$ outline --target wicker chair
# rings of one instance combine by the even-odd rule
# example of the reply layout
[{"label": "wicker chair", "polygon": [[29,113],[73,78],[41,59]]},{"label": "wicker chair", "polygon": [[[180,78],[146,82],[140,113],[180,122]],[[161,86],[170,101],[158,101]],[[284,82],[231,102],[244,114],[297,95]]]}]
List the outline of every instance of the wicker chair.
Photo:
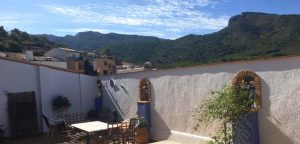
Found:
[{"label": "wicker chair", "polygon": [[139,121],[135,118],[131,118],[133,119],[123,121],[120,125],[119,123],[118,130],[122,132],[120,133],[121,137],[120,139],[122,143],[131,143],[135,144],[136,143],[135,138],[135,132],[136,126],[138,122]]},{"label": "wicker chair", "polygon": [[86,143],[87,134],[85,132],[79,131],[67,124],[66,125],[66,129],[64,131],[60,131],[57,136],[59,142],[64,142],[77,144]]},{"label": "wicker chair", "polygon": [[[122,125],[123,133],[124,141],[126,142],[135,144],[136,143],[135,136],[136,125],[138,124],[138,119],[136,118],[131,118],[129,122],[128,124],[128,122],[124,122],[124,124],[122,124],[126,126],[123,126]],[[123,129],[126,127],[128,127],[127,129]]]},{"label": "wicker chair", "polygon": [[91,140],[90,141],[91,144],[109,144],[109,139],[108,135],[101,133],[91,133],[90,136]]},{"label": "wicker chair", "polygon": [[48,132],[47,136],[50,137],[48,136],[52,136],[56,133],[55,132],[59,130],[60,126],[61,125],[65,122],[58,120],[54,120],[50,119],[44,115],[42,115],[42,117],[48,128]]},{"label": "wicker chair", "polygon": [[71,143],[80,143],[85,141],[86,135],[86,134],[75,130],[74,128],[69,125],[63,120],[54,120],[50,119],[44,115],[42,115],[42,117],[48,128],[48,132],[47,137],[49,138],[56,143],[62,143],[66,142]]},{"label": "wicker chair", "polygon": [[123,138],[123,134],[122,131],[120,127],[120,123],[108,123],[107,131],[107,135],[109,143],[118,143],[116,144],[124,143],[123,140],[124,142]]}]

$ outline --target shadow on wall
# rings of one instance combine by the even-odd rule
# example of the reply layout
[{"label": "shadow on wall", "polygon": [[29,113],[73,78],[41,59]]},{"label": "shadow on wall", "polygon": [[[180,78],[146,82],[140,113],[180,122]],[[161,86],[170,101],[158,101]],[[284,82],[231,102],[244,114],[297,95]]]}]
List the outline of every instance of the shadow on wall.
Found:
[{"label": "shadow on wall", "polygon": [[114,98],[112,93],[106,88],[104,88],[103,93],[103,102],[105,107],[110,109],[111,110],[115,109],[115,111],[116,109],[118,113],[118,117],[122,119],[118,119],[120,120],[124,120],[124,113],[121,108],[118,104],[115,98]]},{"label": "shadow on wall", "polygon": [[170,129],[160,115],[155,109],[152,109],[151,113],[152,117],[152,121],[151,134],[151,138],[155,140],[164,140],[168,139],[171,135],[171,131]]},{"label": "shadow on wall", "polygon": [[151,139],[158,140],[164,140],[169,138],[171,134],[171,130],[170,129],[158,112],[156,111],[155,106],[155,102],[156,102],[155,98],[154,91],[152,83],[151,84],[151,88],[152,86],[151,92],[152,96],[151,94],[150,100],[151,100],[150,104],[151,122]]},{"label": "shadow on wall", "polygon": [[[264,130],[267,132],[264,134],[270,134],[268,135],[273,137],[271,138],[272,137],[268,138],[264,138],[269,140],[267,141],[269,142],[264,142],[262,139],[261,142],[262,144],[266,143],[279,144],[297,144],[290,139],[292,138],[290,138],[281,131],[280,128],[279,129],[273,121],[272,123],[272,121],[269,117],[267,118],[268,117],[263,117],[261,120],[264,125],[263,127],[267,130]],[[265,136],[260,136],[263,137]]]},{"label": "shadow on wall", "polygon": [[277,126],[276,125],[276,119],[271,115],[270,114],[270,108],[271,104],[270,99],[270,88],[269,88],[267,83],[261,78],[262,92],[262,110],[263,111],[259,112],[259,119],[260,139],[260,143],[263,144],[269,144],[267,143],[274,144],[295,144],[292,139],[282,132],[282,130]]}]

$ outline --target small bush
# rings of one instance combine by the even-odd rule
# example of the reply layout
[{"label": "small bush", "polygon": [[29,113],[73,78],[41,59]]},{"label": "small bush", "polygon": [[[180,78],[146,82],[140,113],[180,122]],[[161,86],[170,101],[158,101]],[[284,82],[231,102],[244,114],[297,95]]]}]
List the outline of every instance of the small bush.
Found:
[{"label": "small bush", "polygon": [[60,109],[67,108],[71,106],[71,104],[68,99],[68,98],[61,95],[56,96],[54,99],[53,97],[52,104],[53,108],[56,109]]}]

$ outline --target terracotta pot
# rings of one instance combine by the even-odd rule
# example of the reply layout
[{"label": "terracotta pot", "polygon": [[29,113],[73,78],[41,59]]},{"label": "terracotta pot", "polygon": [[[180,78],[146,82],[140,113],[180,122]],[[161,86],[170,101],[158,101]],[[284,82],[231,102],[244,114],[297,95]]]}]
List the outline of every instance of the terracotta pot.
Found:
[{"label": "terracotta pot", "polygon": [[135,140],[136,138],[136,143],[141,144],[147,144],[149,140],[149,132],[147,128],[138,128],[136,129],[136,133]]}]

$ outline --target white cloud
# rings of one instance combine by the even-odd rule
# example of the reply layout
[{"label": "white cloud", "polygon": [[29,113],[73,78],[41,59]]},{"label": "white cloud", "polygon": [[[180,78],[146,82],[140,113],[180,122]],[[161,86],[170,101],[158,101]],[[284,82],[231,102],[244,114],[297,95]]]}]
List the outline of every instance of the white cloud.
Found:
[{"label": "white cloud", "polygon": [[66,32],[75,33],[87,31],[93,31],[103,33],[109,33],[109,31],[104,29],[100,29],[86,28],[73,28],[69,29],[55,29],[54,31],[62,32]]},{"label": "white cloud", "polygon": [[[43,7],[53,13],[60,14],[71,17],[73,22],[80,23],[93,23],[103,25],[116,25],[133,26],[143,28],[148,28],[161,29],[164,31],[168,31],[177,34],[181,32],[188,31],[216,30],[226,27],[229,17],[229,16],[224,15],[216,17],[209,13],[204,11],[203,9],[213,7],[218,3],[212,0],[149,0],[151,1],[143,5],[134,5],[110,6],[106,6],[94,4],[91,4],[79,6],[65,6],[43,5]],[[160,35],[164,32],[160,32],[155,35]]]},{"label": "white cloud", "polygon": [[184,7],[182,6],[189,8],[193,8],[197,6],[200,7],[209,7],[207,6],[214,7],[217,3],[218,2],[211,0],[171,0],[173,1],[167,0],[154,0],[152,1],[157,2],[157,4],[161,5],[165,5],[177,7],[179,6]]},{"label": "white cloud", "polygon": [[1,17],[0,18],[0,25],[12,25],[22,23],[33,23],[36,22],[32,20],[20,19],[19,17],[11,16],[3,16]]},{"label": "white cloud", "polygon": [[154,30],[136,30],[138,31],[127,32],[129,31],[125,32],[121,32],[123,31],[117,32],[123,34],[139,35],[150,36],[163,37],[168,38],[164,33]]},{"label": "white cloud", "polygon": [[170,38],[165,35],[165,34],[158,31],[157,31],[150,29],[137,29],[134,31],[130,31],[114,30],[103,29],[91,28],[73,28],[67,29],[61,28],[63,29],[54,29],[54,31],[60,32],[75,33],[73,34],[80,32],[90,31],[99,32],[105,34],[109,33],[113,31],[113,32],[121,34],[137,35],[154,36],[159,37],[163,37]]}]

